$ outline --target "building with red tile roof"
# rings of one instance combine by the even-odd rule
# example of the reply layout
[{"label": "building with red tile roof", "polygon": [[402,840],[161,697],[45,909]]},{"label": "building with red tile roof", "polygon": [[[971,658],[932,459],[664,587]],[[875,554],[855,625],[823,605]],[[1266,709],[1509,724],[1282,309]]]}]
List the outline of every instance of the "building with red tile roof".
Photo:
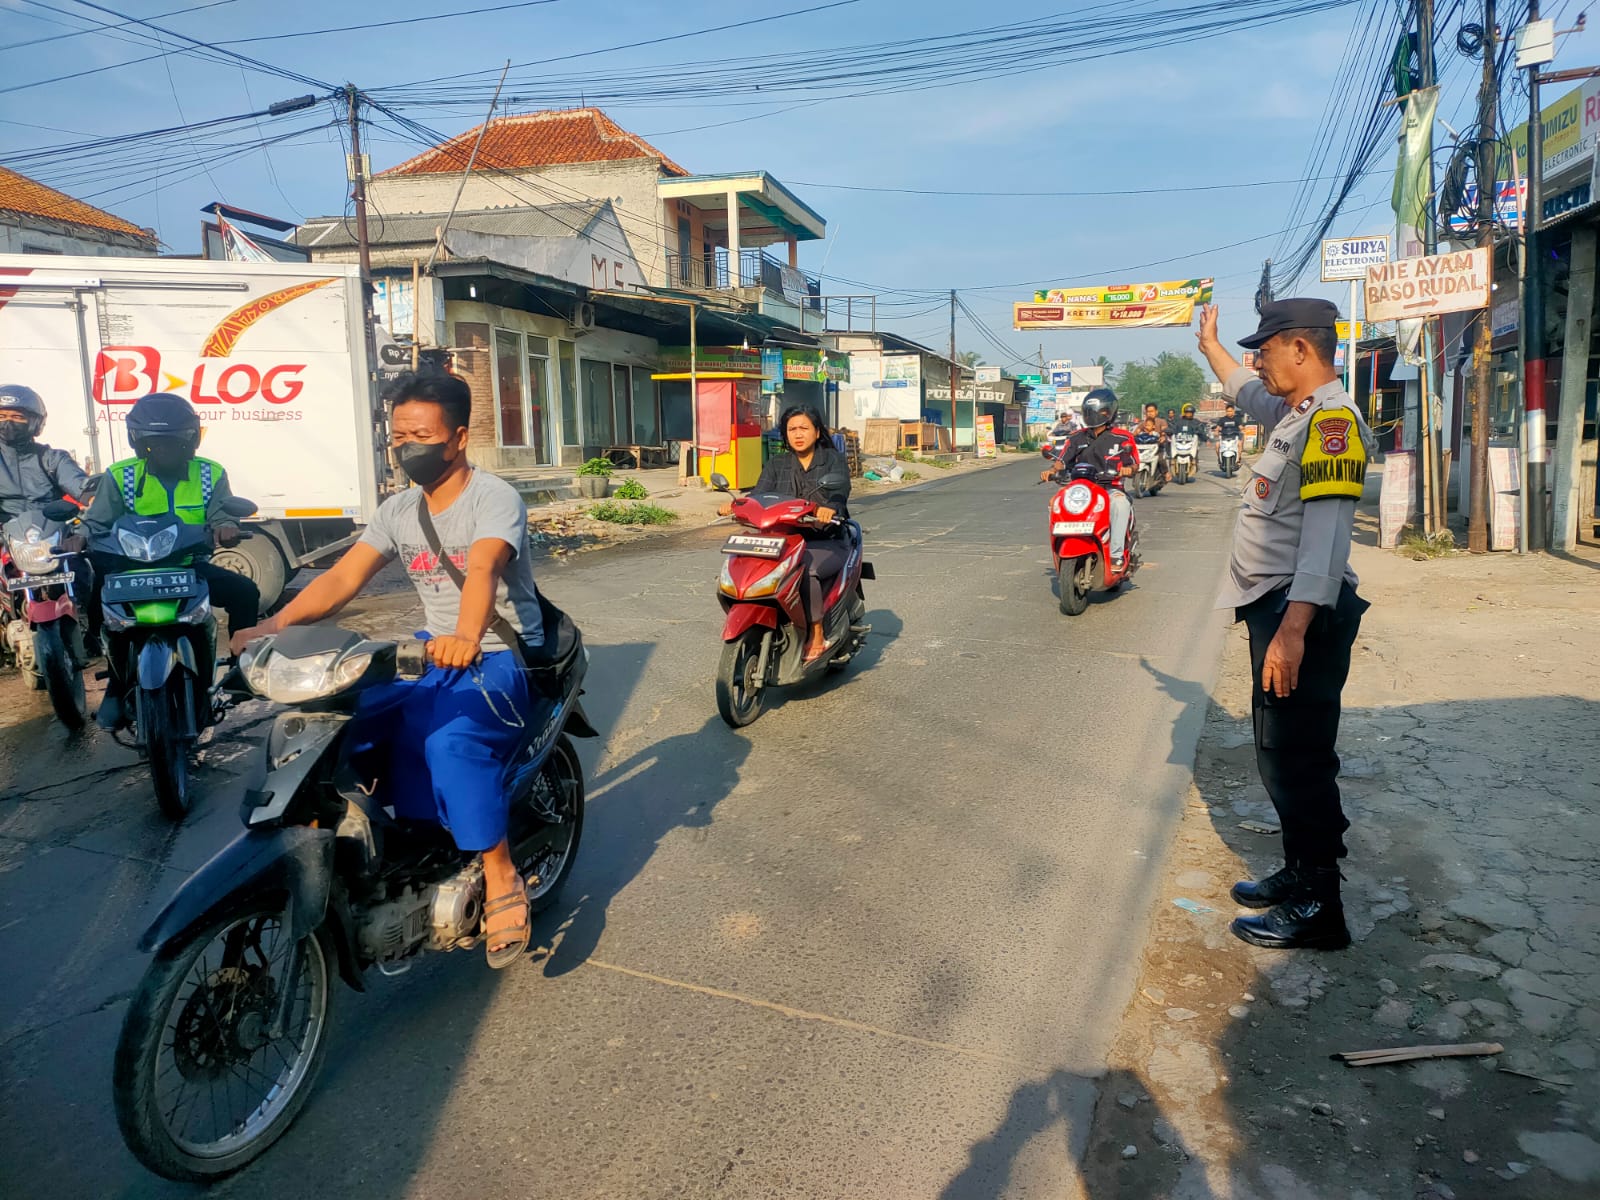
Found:
[{"label": "building with red tile roof", "polygon": [[[517,171],[561,165],[648,160],[658,163],[662,175],[686,176],[690,173],[642,138],[623,129],[598,109],[553,110],[493,119],[483,136],[474,170]],[[384,177],[441,173],[459,175],[468,162],[482,126],[475,127],[380,174]]]},{"label": "building with red tile roof", "polygon": [[154,230],[145,229],[12,170],[0,166],[0,253],[29,253],[126,256],[154,256],[158,250],[158,240]]}]

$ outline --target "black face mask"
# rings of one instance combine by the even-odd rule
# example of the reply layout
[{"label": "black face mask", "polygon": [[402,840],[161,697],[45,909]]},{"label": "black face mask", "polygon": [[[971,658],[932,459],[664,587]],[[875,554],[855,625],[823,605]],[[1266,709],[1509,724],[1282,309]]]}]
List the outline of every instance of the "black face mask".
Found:
[{"label": "black face mask", "polygon": [[435,443],[410,442],[397,447],[394,452],[399,467],[412,482],[424,487],[431,486],[445,475],[456,460],[445,456],[450,444],[446,441]]},{"label": "black face mask", "polygon": [[25,445],[32,441],[32,434],[26,422],[8,421],[0,422],[0,442],[14,446]]}]

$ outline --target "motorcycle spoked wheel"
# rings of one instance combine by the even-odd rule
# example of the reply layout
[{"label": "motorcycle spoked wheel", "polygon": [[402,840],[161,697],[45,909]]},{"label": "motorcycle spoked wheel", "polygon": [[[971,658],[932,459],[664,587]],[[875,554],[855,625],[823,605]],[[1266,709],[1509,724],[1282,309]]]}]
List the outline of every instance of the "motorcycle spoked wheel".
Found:
[{"label": "motorcycle spoked wheel", "polygon": [[1063,615],[1074,616],[1079,615],[1085,611],[1092,586],[1092,559],[1089,555],[1076,558],[1064,558],[1058,561],[1058,590],[1060,611]]},{"label": "motorcycle spoked wheel", "polygon": [[764,687],[756,675],[765,628],[756,628],[747,632],[737,640],[724,645],[716,679],[716,696],[719,713],[731,728],[743,728],[758,719],[764,707]]},{"label": "motorcycle spoked wheel", "polygon": [[70,633],[64,638],[62,623],[56,622],[34,631],[33,639],[35,668],[42,681],[58,719],[71,731],[81,730],[87,722],[87,706],[81,666],[68,646],[75,640]]},{"label": "motorcycle spoked wheel", "polygon": [[192,805],[189,753],[191,740],[184,731],[183,707],[186,684],[177,680],[177,672],[161,690],[136,689],[137,701],[136,716],[158,806],[169,819],[179,822],[186,817]]},{"label": "motorcycle spoked wheel", "polygon": [[113,1063],[113,1102],[121,1135],[137,1159],[152,1172],[176,1181],[209,1182],[238,1170],[266,1151],[286,1131],[304,1105],[322,1065],[332,1007],[334,949],[322,928],[305,938],[283,1035],[274,1039],[268,1033],[287,969],[289,944],[282,898],[257,896],[205,926],[180,947],[154,960],[129,1003]]},{"label": "motorcycle spoked wheel", "polygon": [[527,880],[531,912],[537,914],[554,905],[575,863],[583,827],[585,807],[585,789],[581,764],[569,739],[563,734],[541,772],[534,778],[525,793],[513,799],[509,832],[513,855],[519,873]]}]

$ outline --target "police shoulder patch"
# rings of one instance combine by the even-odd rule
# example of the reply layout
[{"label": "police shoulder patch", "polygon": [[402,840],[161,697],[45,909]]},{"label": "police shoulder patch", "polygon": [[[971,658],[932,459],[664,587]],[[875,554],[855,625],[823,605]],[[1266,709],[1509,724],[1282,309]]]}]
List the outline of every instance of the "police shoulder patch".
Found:
[{"label": "police shoulder patch", "polygon": [[1300,496],[1303,501],[1325,498],[1359,498],[1362,493],[1367,465],[1367,451],[1361,436],[1359,419],[1351,409],[1342,406],[1318,411],[1311,418],[1300,463],[1301,471]]}]

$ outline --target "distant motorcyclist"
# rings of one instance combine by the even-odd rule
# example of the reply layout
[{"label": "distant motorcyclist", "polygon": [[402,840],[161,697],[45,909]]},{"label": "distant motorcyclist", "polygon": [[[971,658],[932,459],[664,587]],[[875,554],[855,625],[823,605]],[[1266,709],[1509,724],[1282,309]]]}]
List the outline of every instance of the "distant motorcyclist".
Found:
[{"label": "distant motorcyclist", "polygon": [[1195,405],[1191,403],[1182,406],[1181,414],[1173,425],[1171,430],[1175,434],[1189,433],[1196,436],[1197,440],[1204,440],[1204,424],[1197,418]]},{"label": "distant motorcyclist", "polygon": [[1220,464],[1220,444],[1222,440],[1231,438],[1242,440],[1242,428],[1234,404],[1230,402],[1226,404],[1223,416],[1216,423],[1215,428],[1218,444],[1219,466]]},{"label": "distant motorcyclist", "polygon": [[1118,402],[1115,393],[1108,387],[1092,389],[1084,399],[1081,410],[1086,428],[1074,434],[1064,446],[1053,467],[1041,473],[1041,481],[1067,482],[1075,465],[1086,464],[1094,468],[1096,481],[1107,488],[1111,505],[1111,558],[1113,567],[1120,570],[1124,561],[1128,531],[1132,515],[1132,502],[1124,490],[1123,481],[1134,474],[1138,456],[1133,439],[1127,432],[1113,428]]},{"label": "distant motorcyclist", "polygon": [[1155,432],[1159,435],[1160,443],[1158,461],[1159,483],[1164,484],[1168,481],[1170,469],[1170,441],[1171,425],[1168,420],[1160,417],[1158,406],[1154,404],[1145,404],[1144,409],[1144,421],[1154,422]]},{"label": "distant motorcyclist", "polygon": [[91,480],[67,451],[53,448],[39,441],[47,416],[46,406],[36,391],[23,385],[0,385],[0,522],[21,512],[60,499],[86,500]]},{"label": "distant motorcyclist", "polygon": [[[176,394],[158,393],[139,399],[129,411],[126,422],[128,441],[136,456],[111,464],[99,479],[85,522],[93,541],[106,537],[117,520],[124,515],[155,516],[175,515],[184,524],[208,526],[219,545],[235,545],[243,534],[237,522],[224,511],[224,502],[233,496],[225,469],[216,461],[196,456],[201,436],[200,419],[191,405]],[[256,625],[260,602],[259,590],[252,580],[204,560],[190,563],[199,578],[206,582],[213,604],[226,612],[230,633]],[[108,655],[109,679],[106,696],[96,720],[111,729],[124,722],[122,697],[126,687],[114,655]],[[121,557],[103,552],[92,552],[97,580],[89,615],[92,633],[98,633],[101,616],[100,585],[108,571],[127,569]]]}]

